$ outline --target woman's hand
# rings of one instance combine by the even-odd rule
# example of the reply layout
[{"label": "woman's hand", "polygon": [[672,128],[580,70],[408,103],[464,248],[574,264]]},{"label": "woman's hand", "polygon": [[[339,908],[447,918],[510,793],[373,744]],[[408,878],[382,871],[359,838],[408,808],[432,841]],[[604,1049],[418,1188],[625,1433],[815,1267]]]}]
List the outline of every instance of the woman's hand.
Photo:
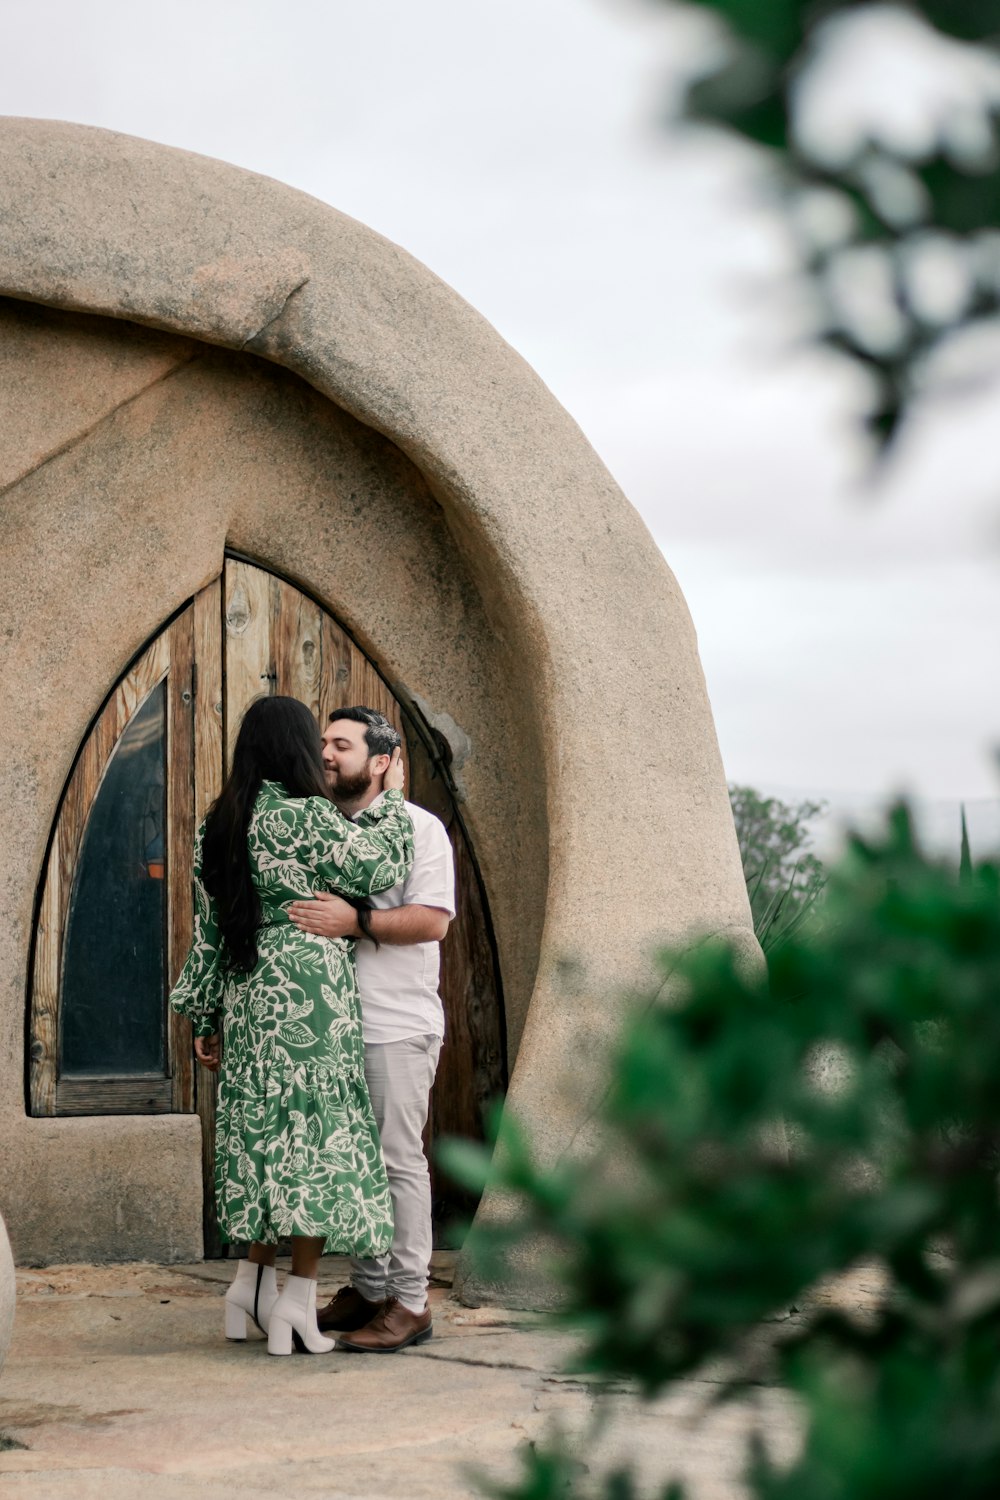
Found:
[{"label": "woman's hand", "polygon": [[210,1072],[218,1072],[221,1065],[220,1035],[216,1033],[206,1037],[195,1037],[194,1042],[194,1050],[197,1061]]},{"label": "woman's hand", "polygon": [[384,775],[383,785],[384,791],[397,790],[404,791],[404,769],[401,750],[398,746],[392,752],[388,766]]}]

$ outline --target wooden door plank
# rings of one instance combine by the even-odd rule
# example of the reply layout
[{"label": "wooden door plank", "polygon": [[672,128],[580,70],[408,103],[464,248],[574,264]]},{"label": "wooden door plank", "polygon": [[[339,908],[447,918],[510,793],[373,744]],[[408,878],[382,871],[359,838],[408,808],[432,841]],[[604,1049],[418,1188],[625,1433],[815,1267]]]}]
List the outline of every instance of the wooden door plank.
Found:
[{"label": "wooden door plank", "polygon": [[270,575],[251,565],[228,559],[224,571],[225,605],[225,672],[224,715],[227,770],[231,762],[232,752],[243,713],[252,701],[274,693],[275,671],[272,644],[272,581]]},{"label": "wooden door plank", "polygon": [[120,683],[115,695],[118,701],[118,732],[119,736],[154,687],[167,675],[170,666],[171,648],[171,629],[161,633]]},{"label": "wooden door plank", "polygon": [[325,727],[330,715],[335,709],[344,707],[353,701],[350,697],[353,646],[346,634],[326,611],[322,611],[321,624],[321,657],[319,694],[321,727]]},{"label": "wooden door plank", "polygon": [[102,713],[80,756],[67,789],[60,813],[59,867],[60,889],[60,911],[64,920],[67,916],[74,875],[89,815],[111,756],[121,734],[122,698],[120,691],[116,691]]},{"label": "wooden door plank", "polygon": [[29,1109],[32,1116],[50,1116],[55,1114],[58,1055],[58,1017],[59,1013],[61,936],[62,924],[60,902],[62,887],[60,876],[61,863],[59,845],[60,829],[57,823],[48,860],[42,899],[39,910],[35,944],[29,1059]]},{"label": "wooden door plank", "polygon": [[[187,956],[192,938],[191,878],[194,825],[194,613],[191,606],[175,620],[166,634],[170,660],[167,682],[167,841],[167,985],[172,989]],[[176,1112],[194,1111],[194,1062],[189,1021],[168,1009],[167,1016],[168,1071],[172,1077],[171,1104]]]},{"label": "wooden door plank", "polygon": [[76,1077],[61,1081],[59,1097],[59,1116],[88,1115],[115,1113],[151,1113],[164,1114],[173,1112],[173,1095],[171,1079],[158,1075],[132,1075],[125,1077]]},{"label": "wooden door plank", "polygon": [[321,609],[293,586],[275,578],[271,592],[273,657],[275,676],[275,692],[294,697],[306,704],[319,723],[321,719],[322,654]]},{"label": "wooden door plank", "polygon": [[224,736],[222,578],[217,578],[197,594],[194,601],[195,714],[194,769],[194,822],[198,827],[221,790],[223,775],[223,740]]},{"label": "wooden door plank", "polygon": [[442,947],[441,994],[446,1016],[446,1040],[435,1088],[437,1133],[482,1138],[485,1111],[504,1090],[503,1065],[494,963],[477,878],[462,830],[456,821],[450,832],[455,861],[457,913]]},{"label": "wooden door plank", "polygon": [[[195,706],[193,823],[198,827],[221,790],[223,778],[224,718],[224,660],[223,579],[218,578],[199,592],[194,601]],[[222,1255],[223,1247],[216,1208],[214,1180],[216,1100],[217,1086],[216,1075],[195,1064],[195,1104],[202,1126],[202,1161],[204,1252],[209,1259]],[[191,903],[189,886],[188,909]]]}]

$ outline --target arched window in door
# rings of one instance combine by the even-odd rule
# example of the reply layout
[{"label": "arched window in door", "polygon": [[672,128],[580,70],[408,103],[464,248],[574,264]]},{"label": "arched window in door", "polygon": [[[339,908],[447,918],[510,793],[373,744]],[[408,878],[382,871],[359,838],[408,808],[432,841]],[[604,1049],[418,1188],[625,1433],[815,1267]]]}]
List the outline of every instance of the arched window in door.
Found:
[{"label": "arched window in door", "polygon": [[187,1111],[194,1107],[191,1047],[181,1022],[167,1013],[166,996],[190,938],[190,849],[194,826],[194,605],[190,605],[151,643],[116,686],[97,718],[71,774],[54,829],[46,867],[35,938],[29,1054],[30,1110],[35,1115],[61,1115]]},{"label": "arched window in door", "polygon": [[66,1079],[106,1073],[114,1078],[132,1074],[155,1076],[166,1073],[164,1009],[167,907],[165,896],[166,784],[166,680],[160,680],[134,714],[113,751],[84,830],[69,901],[64,943],[59,1075]]}]

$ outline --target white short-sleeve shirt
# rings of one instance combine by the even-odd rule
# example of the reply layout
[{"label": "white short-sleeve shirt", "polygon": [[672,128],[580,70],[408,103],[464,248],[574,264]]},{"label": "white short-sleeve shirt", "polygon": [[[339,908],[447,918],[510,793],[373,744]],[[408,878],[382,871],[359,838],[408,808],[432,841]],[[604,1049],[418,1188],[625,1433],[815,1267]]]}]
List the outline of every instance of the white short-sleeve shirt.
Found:
[{"label": "white short-sleeve shirt", "polygon": [[[419,1035],[444,1036],[444,1012],[438,991],[440,972],[440,943],[432,942],[404,945],[381,944],[377,950],[371,942],[360,938],[354,945],[365,1043],[380,1044]],[[405,805],[414,825],[414,863],[406,880],[370,898],[375,909],[389,909],[412,904],[434,907],[455,915],[454,861],[449,837],[443,823],[427,810],[407,801]]]}]

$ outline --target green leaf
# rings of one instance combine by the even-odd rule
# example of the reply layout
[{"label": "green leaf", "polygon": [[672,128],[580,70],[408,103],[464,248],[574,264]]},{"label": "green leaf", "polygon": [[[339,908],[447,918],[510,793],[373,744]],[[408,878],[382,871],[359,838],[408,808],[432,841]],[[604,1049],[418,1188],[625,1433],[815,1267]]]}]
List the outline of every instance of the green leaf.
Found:
[{"label": "green leaf", "polygon": [[760,145],[781,150],[787,148],[789,136],[789,118],[781,75],[773,59],[755,49],[743,46],[739,49],[723,67],[697,80],[688,87],[685,103],[685,112],[689,119],[712,122],[734,130]]},{"label": "green leaf", "polygon": [[991,170],[974,173],[960,168],[940,156],[912,168],[925,187],[931,203],[930,219],[935,227],[966,235],[983,230],[995,230],[1000,224],[1000,171],[995,167]]},{"label": "green leaf", "polygon": [[782,62],[788,63],[802,44],[805,27],[805,18],[812,7],[804,0],[741,0],[690,0],[700,9],[711,11],[730,27],[737,37],[746,38]]},{"label": "green leaf", "polygon": [[446,1173],[462,1186],[475,1191],[482,1191],[489,1179],[493,1153],[487,1148],[477,1143],[453,1137],[438,1142],[435,1153],[436,1159]]},{"label": "green leaf", "polygon": [[933,26],[944,33],[969,42],[995,42],[1000,32],[1000,18],[998,14],[996,0],[921,0],[914,8],[923,13]]}]

